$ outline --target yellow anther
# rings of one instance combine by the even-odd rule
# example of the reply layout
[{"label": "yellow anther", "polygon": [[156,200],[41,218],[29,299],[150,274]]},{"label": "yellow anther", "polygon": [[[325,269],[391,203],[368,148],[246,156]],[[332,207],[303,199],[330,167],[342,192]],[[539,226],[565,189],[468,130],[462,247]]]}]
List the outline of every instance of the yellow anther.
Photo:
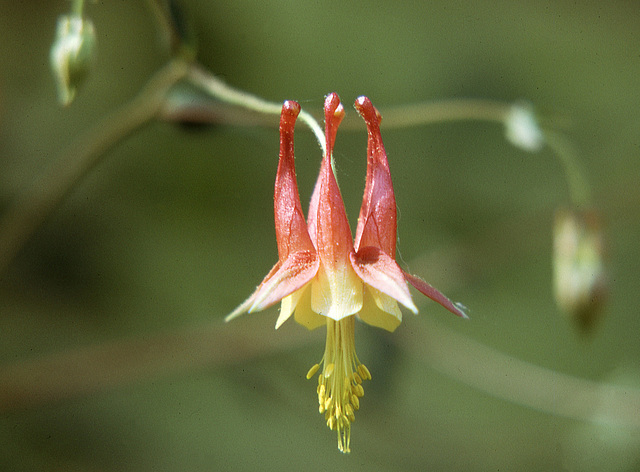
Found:
[{"label": "yellow anther", "polygon": [[345,410],[345,414],[349,421],[353,422],[355,421],[355,417],[353,409],[350,404],[346,404],[344,410]]},{"label": "yellow anther", "polygon": [[309,370],[306,376],[307,380],[311,379],[316,373],[319,370],[320,366],[319,364],[314,364]]},{"label": "yellow anther", "polygon": [[322,414],[325,412],[324,405],[325,404],[321,403],[319,405],[319,413]]},{"label": "yellow anther", "polygon": [[356,384],[360,384],[362,383],[362,379],[360,375],[357,374],[359,373],[354,372],[352,375],[352,381]]},{"label": "yellow anther", "polygon": [[356,395],[352,395],[351,398],[351,403],[353,407],[354,410],[359,410],[359,399]]},{"label": "yellow anther", "polygon": [[357,385],[353,387],[353,393],[358,397],[363,397],[364,395],[364,390],[362,386],[363,385]]},{"label": "yellow anther", "polygon": [[351,417],[349,416],[353,415],[353,410],[350,404],[349,405],[348,403],[344,405],[344,412],[346,417]]},{"label": "yellow anther", "polygon": [[334,417],[332,416],[330,416],[327,420],[327,426],[331,429],[329,430],[334,430],[336,426],[336,421]]},{"label": "yellow anther", "polygon": [[367,367],[363,364],[359,364],[361,365],[358,365],[358,371],[363,380],[371,380],[372,378],[370,372]]},{"label": "yellow anther", "polygon": [[332,404],[332,399],[331,397],[327,397],[325,400],[324,404],[325,410],[329,410]]},{"label": "yellow anther", "polygon": [[324,376],[325,378],[329,378],[333,373],[335,366],[335,364],[333,363],[329,363],[331,364],[326,365],[324,371]]},{"label": "yellow anther", "polygon": [[324,399],[326,392],[326,388],[324,384],[322,384],[318,386],[317,391],[319,398],[323,398]]}]

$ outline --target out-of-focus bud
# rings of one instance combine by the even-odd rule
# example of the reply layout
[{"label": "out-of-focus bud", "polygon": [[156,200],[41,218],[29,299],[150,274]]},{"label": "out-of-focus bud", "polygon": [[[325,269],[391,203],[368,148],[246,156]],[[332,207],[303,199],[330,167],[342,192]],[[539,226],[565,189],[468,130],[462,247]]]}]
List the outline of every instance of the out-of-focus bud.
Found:
[{"label": "out-of-focus bud", "polygon": [[556,301],[559,306],[579,328],[588,331],[599,317],[607,292],[607,286],[603,258],[603,238],[598,217],[595,212],[560,210],[556,216],[554,230],[554,279]]},{"label": "out-of-focus bud", "polygon": [[507,140],[517,147],[530,152],[536,152],[542,149],[544,142],[544,135],[538,124],[532,107],[529,103],[523,102],[518,102],[512,106],[505,120],[505,135]]},{"label": "out-of-focus bud", "polygon": [[63,106],[67,106],[73,101],[78,89],[85,80],[91,68],[95,51],[95,30],[92,22],[78,15],[72,14],[61,16],[58,20],[56,35],[50,51],[50,63],[57,87],[59,100]]}]

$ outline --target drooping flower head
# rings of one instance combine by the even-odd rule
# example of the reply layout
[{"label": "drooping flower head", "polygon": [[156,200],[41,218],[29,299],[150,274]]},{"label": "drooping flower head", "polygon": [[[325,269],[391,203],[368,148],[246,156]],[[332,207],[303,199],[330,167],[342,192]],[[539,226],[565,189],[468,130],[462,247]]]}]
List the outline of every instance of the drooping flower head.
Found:
[{"label": "drooping flower head", "polygon": [[318,379],[319,412],[324,415],[329,428],[337,431],[339,449],[345,453],[350,451],[350,428],[363,393],[362,381],[372,379],[369,371],[358,359],[355,352],[354,323],[356,316],[368,324],[394,332],[402,318],[398,302],[417,314],[407,283],[455,314],[466,317],[460,305],[455,304],[424,281],[403,271],[395,261],[396,243],[396,203],[386,154],[380,132],[381,117],[368,98],[360,96],[354,106],[367,124],[368,135],[366,184],[354,242],[341,195],[332,167],[333,151],[337,130],[345,114],[337,94],[333,93],[326,97],[324,108],[326,149],[311,199],[308,218],[305,222],[299,197],[294,164],[293,130],[301,106],[288,100],[283,104],[280,123],[280,154],[274,194],[274,211],[279,260],[252,295],[225,319],[230,320],[246,312],[260,311],[281,300],[280,314],[276,323],[276,329],[293,314],[297,322],[311,329],[327,325],[327,338],[325,352],[321,362],[310,369],[307,378],[311,378],[323,367]]}]

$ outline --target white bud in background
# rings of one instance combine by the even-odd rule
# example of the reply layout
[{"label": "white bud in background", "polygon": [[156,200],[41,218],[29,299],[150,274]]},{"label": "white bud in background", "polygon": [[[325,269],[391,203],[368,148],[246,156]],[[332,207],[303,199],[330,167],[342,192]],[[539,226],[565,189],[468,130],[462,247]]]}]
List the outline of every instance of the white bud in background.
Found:
[{"label": "white bud in background", "polygon": [[607,288],[603,258],[603,239],[598,219],[595,213],[562,210],[557,213],[554,228],[554,279],[556,301],[559,306],[576,325],[585,330],[590,329],[600,313],[607,292]]},{"label": "white bud in background", "polygon": [[73,101],[78,89],[86,79],[92,66],[96,43],[94,26],[90,20],[74,14],[61,16],[58,20],[56,35],[50,51],[50,63],[57,87],[58,93],[58,98],[62,105],[67,106]]},{"label": "white bud in background", "polygon": [[544,135],[537,122],[532,106],[525,102],[518,102],[512,106],[505,120],[505,136],[507,140],[517,147],[530,152],[536,152],[541,150],[544,144]]}]

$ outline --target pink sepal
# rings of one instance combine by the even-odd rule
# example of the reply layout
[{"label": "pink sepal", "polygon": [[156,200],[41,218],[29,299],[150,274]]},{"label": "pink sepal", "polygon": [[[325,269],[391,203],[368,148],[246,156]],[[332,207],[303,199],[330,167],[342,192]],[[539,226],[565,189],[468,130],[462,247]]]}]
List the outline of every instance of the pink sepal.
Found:
[{"label": "pink sepal", "polygon": [[396,248],[397,217],[396,202],[386,152],[383,144],[379,126],[381,118],[378,112],[367,97],[359,97],[355,103],[355,108],[363,118],[367,126],[368,135],[367,158],[367,173],[364,194],[356,231],[354,247],[357,252],[360,247],[371,246],[378,247],[390,257],[395,258]]},{"label": "pink sepal", "polygon": [[311,280],[317,272],[319,267],[319,258],[315,252],[307,251],[301,251],[290,255],[282,264],[277,264],[269,275],[260,285],[252,296],[253,302],[248,310],[250,312],[263,310],[272,305],[299,289]]},{"label": "pink sepal", "polygon": [[356,253],[352,253],[350,258],[353,268],[356,273],[365,283],[391,297],[415,313],[418,311],[413,302],[403,272],[394,260],[378,248],[369,246],[362,249]]},{"label": "pink sepal", "polygon": [[454,303],[439,291],[426,282],[419,278],[403,271],[404,276],[408,282],[412,285],[419,291],[454,314],[463,318],[468,319],[468,315],[465,313],[466,307],[459,303]]}]

